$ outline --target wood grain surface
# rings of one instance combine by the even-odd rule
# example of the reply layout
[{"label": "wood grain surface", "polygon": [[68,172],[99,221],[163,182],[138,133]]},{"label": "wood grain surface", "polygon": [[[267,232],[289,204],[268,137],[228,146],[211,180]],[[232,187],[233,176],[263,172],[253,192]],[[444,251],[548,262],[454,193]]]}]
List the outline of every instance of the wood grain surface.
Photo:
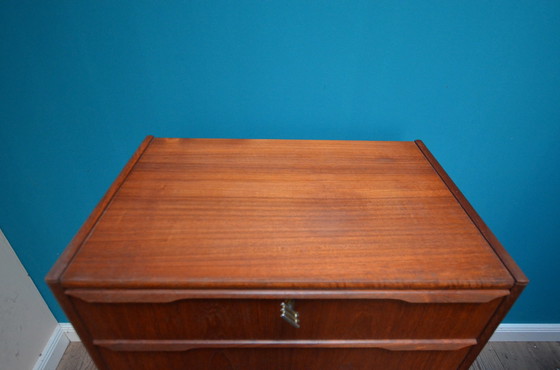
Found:
[{"label": "wood grain surface", "polygon": [[157,139],[151,141],[109,203],[62,276],[64,287],[158,288],[259,288],[336,289],[359,288],[393,289],[508,288],[514,283],[511,275],[437,173],[414,142],[345,142],[329,141]]},{"label": "wood grain surface", "polygon": [[414,141],[430,163],[459,203],[487,241],[510,272],[514,278],[517,285],[521,285],[526,286],[529,281],[526,276],[496,237],[462,193],[453,181],[421,140]]},{"label": "wood grain surface", "polygon": [[453,339],[476,338],[482,330],[503,299],[499,299],[483,304],[460,304],[456,303],[438,304],[414,304],[391,300],[295,300],[295,308],[300,316],[300,328],[295,328],[287,324],[280,316],[280,300],[214,299],[187,300],[164,304],[140,303],[118,304],[93,304],[71,299],[93,338],[98,339],[229,339],[275,339],[279,340],[300,339]]},{"label": "wood grain surface", "polygon": [[109,340],[95,340],[94,344],[98,346],[116,351],[141,352],[182,352],[197,349],[220,348],[314,348],[374,348],[392,351],[453,351],[476,345],[476,339],[422,339],[406,340],[402,339],[396,340],[383,339],[365,340],[252,340],[133,340],[111,339]]},{"label": "wood grain surface", "polygon": [[406,370],[413,369],[426,370],[455,369],[458,362],[463,357],[466,350],[446,351],[388,351],[383,349],[367,348],[249,348],[199,349],[182,352],[120,352],[102,348],[101,352],[116,369],[170,369],[177,370],[181,369],[198,370],[258,370],[262,369],[271,370],[307,370],[311,369],[315,370],[370,370],[374,369],[385,370]]},{"label": "wood grain surface", "polygon": [[313,290],[276,289],[262,290],[256,289],[244,290],[198,289],[66,289],[66,295],[78,298],[83,301],[90,303],[167,303],[190,299],[273,299],[344,299],[348,300],[361,299],[396,300],[411,303],[486,303],[498,298],[509,295],[510,291],[505,289],[455,290]]}]

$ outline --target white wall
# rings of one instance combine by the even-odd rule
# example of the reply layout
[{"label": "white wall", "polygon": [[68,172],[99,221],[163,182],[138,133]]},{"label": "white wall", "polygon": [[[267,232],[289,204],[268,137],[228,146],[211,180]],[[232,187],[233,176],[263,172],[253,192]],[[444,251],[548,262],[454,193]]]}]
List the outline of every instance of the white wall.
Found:
[{"label": "white wall", "polygon": [[57,327],[57,322],[44,301],[2,232],[0,229],[0,368],[19,370],[33,369],[49,339]]}]

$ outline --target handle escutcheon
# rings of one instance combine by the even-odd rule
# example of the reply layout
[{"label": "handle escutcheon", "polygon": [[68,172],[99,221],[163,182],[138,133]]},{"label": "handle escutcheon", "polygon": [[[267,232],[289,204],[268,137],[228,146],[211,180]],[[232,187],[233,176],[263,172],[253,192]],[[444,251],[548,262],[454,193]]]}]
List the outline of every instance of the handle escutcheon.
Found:
[{"label": "handle escutcheon", "polygon": [[300,328],[300,323],[299,314],[294,308],[295,301],[293,300],[286,300],[281,303],[281,318],[283,319],[291,325],[296,328]]}]

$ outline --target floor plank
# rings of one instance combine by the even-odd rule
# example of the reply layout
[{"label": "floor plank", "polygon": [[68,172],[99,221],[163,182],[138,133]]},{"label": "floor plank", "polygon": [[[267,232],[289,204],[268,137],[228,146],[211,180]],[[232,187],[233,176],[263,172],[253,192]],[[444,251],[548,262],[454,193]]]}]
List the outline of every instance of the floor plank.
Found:
[{"label": "floor plank", "polygon": [[56,370],[97,370],[97,369],[81,342],[72,342],[67,348]]},{"label": "floor plank", "polygon": [[504,368],[491,344],[487,344],[476,360],[470,368],[470,370],[508,370]]},{"label": "floor plank", "polygon": [[505,369],[518,370],[524,370],[528,369],[535,370],[560,370],[560,342],[511,342],[507,343],[491,342],[489,345],[493,348],[499,360]]}]

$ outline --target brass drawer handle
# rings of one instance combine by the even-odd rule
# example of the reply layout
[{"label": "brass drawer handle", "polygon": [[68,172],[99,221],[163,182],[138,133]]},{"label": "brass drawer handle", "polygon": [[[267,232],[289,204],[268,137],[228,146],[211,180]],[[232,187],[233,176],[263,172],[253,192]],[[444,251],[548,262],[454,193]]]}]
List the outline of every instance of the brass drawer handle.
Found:
[{"label": "brass drawer handle", "polygon": [[286,300],[281,303],[281,318],[282,318],[291,325],[296,328],[300,328],[300,323],[299,314],[294,308],[294,304],[295,304],[294,300]]}]

